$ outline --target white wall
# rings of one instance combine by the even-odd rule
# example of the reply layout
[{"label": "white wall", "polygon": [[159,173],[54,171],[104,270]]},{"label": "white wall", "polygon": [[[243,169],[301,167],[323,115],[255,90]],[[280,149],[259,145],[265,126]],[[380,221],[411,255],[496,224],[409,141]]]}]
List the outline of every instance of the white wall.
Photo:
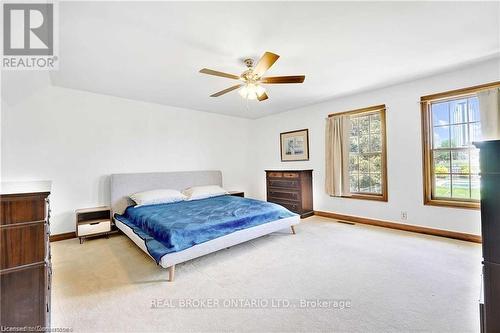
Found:
[{"label": "white wall", "polygon": [[[247,136],[250,120],[147,103],[50,86],[44,86],[22,98],[15,94],[2,93],[2,166],[1,175],[3,181],[16,180],[35,180],[48,179],[53,181],[51,198],[52,212],[51,230],[53,234],[74,231],[74,209],[109,204],[108,174],[116,173],[218,169],[223,170],[223,181],[227,189],[247,190],[246,168],[247,164]],[[4,80],[4,86],[11,84],[12,80]],[[4,98],[13,97],[10,104]]]},{"label": "white wall", "polygon": [[[480,234],[480,215],[478,211],[463,209],[423,206],[422,170],[421,119],[419,100],[421,96],[500,80],[500,59],[494,59],[458,70],[386,88],[335,99],[330,101],[259,119],[251,123],[250,140],[253,181],[250,194],[258,198],[265,199],[265,175],[263,170],[277,168],[313,168],[314,190],[314,209],[319,210],[386,220],[436,228],[476,234]],[[324,138],[325,118],[331,113],[371,106],[385,103],[387,110],[388,199],[388,203],[372,201],[329,197],[324,190]],[[280,162],[279,141],[279,132],[309,128],[310,144],[310,160],[303,162]],[[401,211],[408,211],[408,221],[401,221]]]}]

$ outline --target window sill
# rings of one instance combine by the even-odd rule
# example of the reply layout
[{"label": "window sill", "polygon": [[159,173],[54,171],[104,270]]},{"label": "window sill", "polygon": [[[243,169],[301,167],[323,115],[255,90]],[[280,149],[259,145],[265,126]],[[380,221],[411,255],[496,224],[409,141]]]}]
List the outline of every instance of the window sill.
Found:
[{"label": "window sill", "polygon": [[458,201],[452,200],[432,199],[427,199],[424,201],[424,205],[436,206],[452,208],[458,208],[467,209],[480,210],[480,202],[476,202]]},{"label": "window sill", "polygon": [[[374,201],[388,202],[388,199],[386,195],[368,195],[358,194],[354,194],[350,196],[341,196],[337,198],[341,198],[348,199],[369,200]],[[335,196],[330,196],[333,197],[337,197]]]}]

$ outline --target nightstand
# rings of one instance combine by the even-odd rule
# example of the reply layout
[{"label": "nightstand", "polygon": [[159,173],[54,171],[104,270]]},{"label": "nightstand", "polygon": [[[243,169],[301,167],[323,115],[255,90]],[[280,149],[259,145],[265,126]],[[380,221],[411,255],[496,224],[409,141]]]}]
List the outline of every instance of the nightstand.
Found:
[{"label": "nightstand", "polygon": [[242,191],[228,191],[229,193],[229,195],[234,196],[244,197],[244,192]]},{"label": "nightstand", "polygon": [[81,244],[85,238],[97,236],[104,235],[108,236],[111,231],[111,211],[110,207],[106,206],[101,206],[103,207],[98,207],[82,209],[75,210],[76,216],[76,234],[79,239]]}]

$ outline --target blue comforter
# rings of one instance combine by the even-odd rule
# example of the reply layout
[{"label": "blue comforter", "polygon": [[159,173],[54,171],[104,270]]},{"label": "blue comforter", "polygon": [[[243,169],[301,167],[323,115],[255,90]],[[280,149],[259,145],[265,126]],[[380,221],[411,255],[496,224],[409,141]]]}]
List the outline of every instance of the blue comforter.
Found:
[{"label": "blue comforter", "polygon": [[158,263],[162,256],[168,253],[180,251],[201,243],[244,229],[267,223],[275,220],[290,217],[296,215],[279,205],[267,202],[234,196],[225,195],[206,199],[165,204],[136,207],[131,206],[127,208],[123,215],[115,214],[115,218],[127,225],[141,238],[145,241],[149,253]]}]

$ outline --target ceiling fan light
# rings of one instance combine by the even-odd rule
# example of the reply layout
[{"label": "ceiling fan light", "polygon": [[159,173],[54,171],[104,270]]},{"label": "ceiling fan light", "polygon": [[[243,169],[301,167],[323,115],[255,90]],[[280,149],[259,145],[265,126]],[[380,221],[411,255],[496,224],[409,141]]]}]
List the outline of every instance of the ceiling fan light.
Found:
[{"label": "ceiling fan light", "polygon": [[256,91],[255,91],[257,96],[260,97],[265,93],[265,88],[259,85],[256,86]]},{"label": "ceiling fan light", "polygon": [[240,96],[246,99],[248,95],[248,90],[246,86],[243,86],[239,91]]},{"label": "ceiling fan light", "polygon": [[252,83],[248,83],[239,90],[239,94],[244,98],[250,100],[254,100],[261,96],[265,93],[265,89],[261,86]]}]

